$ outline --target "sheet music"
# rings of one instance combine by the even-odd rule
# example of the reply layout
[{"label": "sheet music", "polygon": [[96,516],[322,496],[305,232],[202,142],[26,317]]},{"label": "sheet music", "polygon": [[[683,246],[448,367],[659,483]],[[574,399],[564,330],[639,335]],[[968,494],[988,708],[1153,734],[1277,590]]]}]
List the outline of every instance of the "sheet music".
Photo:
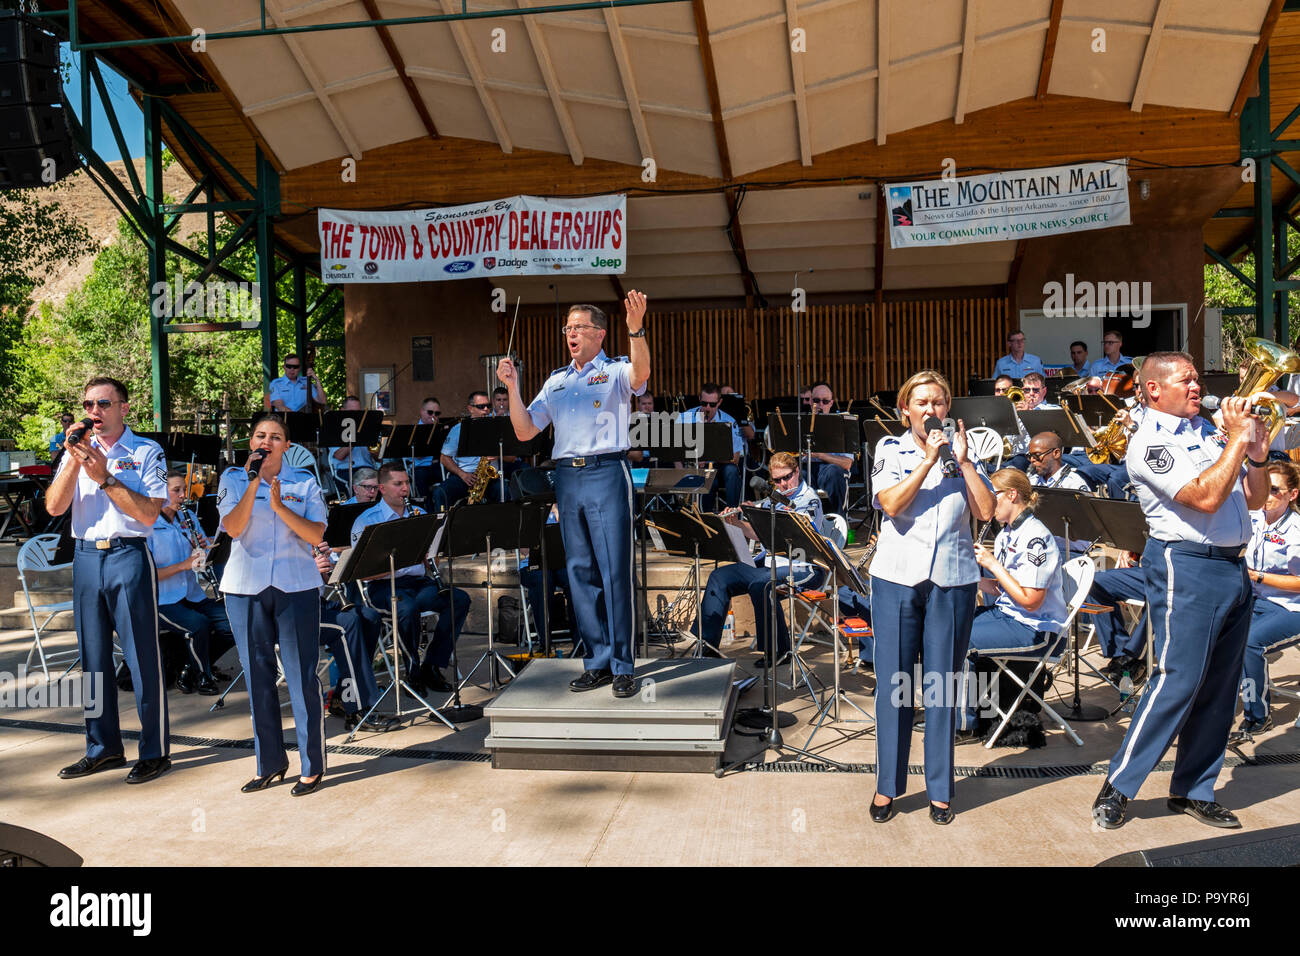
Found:
[{"label": "sheet music", "polygon": [[754,566],[754,561],[749,549],[748,540],[740,528],[728,523],[724,525],[731,543],[736,553],[736,562],[750,566]]}]

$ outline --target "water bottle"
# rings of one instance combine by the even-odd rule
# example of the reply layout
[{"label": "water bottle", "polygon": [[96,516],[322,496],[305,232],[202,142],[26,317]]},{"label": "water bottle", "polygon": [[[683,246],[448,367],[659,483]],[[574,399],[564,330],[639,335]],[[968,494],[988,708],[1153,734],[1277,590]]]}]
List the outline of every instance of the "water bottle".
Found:
[{"label": "water bottle", "polygon": [[720,643],[724,645],[730,643],[734,637],[734,630],[735,620],[734,613],[729,610],[722,631],[721,639]]}]

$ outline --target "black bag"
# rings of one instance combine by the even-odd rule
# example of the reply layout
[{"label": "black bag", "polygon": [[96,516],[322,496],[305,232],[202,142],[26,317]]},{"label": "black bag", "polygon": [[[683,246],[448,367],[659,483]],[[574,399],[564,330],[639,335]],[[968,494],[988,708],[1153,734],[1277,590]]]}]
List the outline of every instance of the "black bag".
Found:
[{"label": "black bag", "polygon": [[497,602],[497,640],[502,643],[521,644],[526,635],[522,610],[519,595],[512,593],[499,595]]}]

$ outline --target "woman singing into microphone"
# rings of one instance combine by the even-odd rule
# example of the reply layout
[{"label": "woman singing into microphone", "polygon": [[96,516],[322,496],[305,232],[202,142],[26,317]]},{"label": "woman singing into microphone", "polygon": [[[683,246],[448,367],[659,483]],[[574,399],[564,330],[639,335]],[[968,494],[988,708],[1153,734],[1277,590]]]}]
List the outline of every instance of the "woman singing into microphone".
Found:
[{"label": "woman singing into microphone", "polygon": [[301,777],[290,793],[296,797],[317,790],[325,770],[322,689],[317,674],[319,651],[320,579],[311,546],[324,538],[326,509],[320,488],[311,472],[282,464],[289,441],[287,426],[276,413],[263,413],[253,419],[248,468],[230,468],[221,477],[218,504],[223,527],[233,540],[221,585],[247,683],[254,727],[258,775],[242,788],[245,793],[263,789],[287,773],[289,762],[283,742],[275,650],[278,643],[292,706],[301,765]]},{"label": "woman singing into microphone", "polygon": [[[981,522],[992,518],[995,499],[981,467],[969,457],[964,424],[959,422],[950,444],[940,423],[947,416],[951,401],[951,387],[940,373],[928,369],[912,376],[898,392],[898,409],[910,428],[902,437],[885,437],[876,445],[872,476],[873,506],[885,513],[875,555],[870,566],[875,653],[878,780],[870,815],[879,824],[893,817],[893,800],[905,791],[915,691],[925,691],[924,765],[931,820],[940,825],[951,823],[956,702],[951,691],[959,682],[969,638],[979,575],[970,528],[972,511]],[[912,686],[917,662],[923,663],[922,688]],[[931,684],[940,681],[937,695]]]}]

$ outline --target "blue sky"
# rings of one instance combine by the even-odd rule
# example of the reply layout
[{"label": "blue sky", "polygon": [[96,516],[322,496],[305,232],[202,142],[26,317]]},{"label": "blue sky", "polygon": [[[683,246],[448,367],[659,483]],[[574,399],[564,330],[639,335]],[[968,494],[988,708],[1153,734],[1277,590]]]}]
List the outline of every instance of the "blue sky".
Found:
[{"label": "blue sky", "polygon": [[[144,155],[142,113],[128,92],[127,82],[101,61],[101,72],[125,139],[128,151],[133,159]],[[91,83],[92,122],[92,141],[96,151],[106,161],[114,161],[122,158],[95,86]],[[72,64],[68,81],[64,87],[66,97],[80,121],[85,122],[82,117],[80,57],[71,55],[68,44],[61,45],[63,60]]]}]

